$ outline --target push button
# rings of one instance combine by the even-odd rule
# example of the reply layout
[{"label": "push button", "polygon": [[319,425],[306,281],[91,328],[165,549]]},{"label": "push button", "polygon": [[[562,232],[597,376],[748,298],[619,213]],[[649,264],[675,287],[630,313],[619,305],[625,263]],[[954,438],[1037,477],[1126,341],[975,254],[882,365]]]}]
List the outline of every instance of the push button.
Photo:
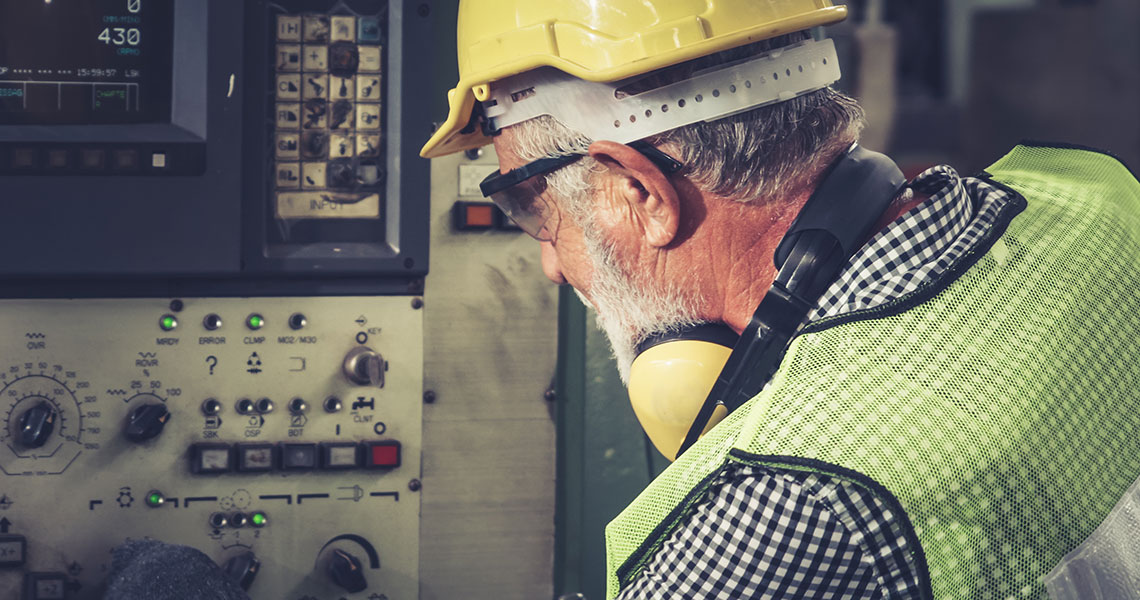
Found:
[{"label": "push button", "polygon": [[334,134],[330,136],[329,153],[328,157],[331,159],[352,157],[355,152],[355,142],[352,135],[338,134]]},{"label": "push button", "polygon": [[104,168],[105,156],[105,151],[96,149],[88,149],[80,151],[80,167],[87,170],[98,170]]},{"label": "push button", "polygon": [[328,69],[331,74],[342,77],[349,77],[353,76],[357,73],[359,66],[359,53],[356,45],[349,42],[336,42],[329,47],[328,52]]},{"label": "push button", "polygon": [[313,99],[327,100],[329,95],[329,79],[327,74],[319,74],[306,73],[302,79],[302,97],[306,100],[315,100]]},{"label": "push button", "polygon": [[380,135],[371,135],[359,134],[356,136],[357,144],[356,152],[358,156],[365,157],[379,156],[380,140]]},{"label": "push button", "polygon": [[37,154],[34,149],[26,148],[17,148],[12,151],[11,156],[11,164],[14,169],[30,169],[36,167],[37,159]]},{"label": "push button", "polygon": [[381,26],[378,18],[374,17],[361,17],[358,21],[358,37],[360,42],[379,42],[381,37]]},{"label": "push button", "polygon": [[372,102],[379,101],[380,95],[380,78],[376,75],[358,75],[355,83],[356,87],[356,97],[358,101]]},{"label": "push button", "polygon": [[401,463],[401,447],[398,441],[389,440],[387,441],[368,441],[364,442],[365,453],[365,466],[369,468],[392,468],[399,467]]},{"label": "push button", "polygon": [[381,71],[382,65],[381,61],[382,57],[382,53],[380,47],[376,46],[363,46],[358,48],[359,62],[358,71],[368,73],[375,73]]},{"label": "push button", "polygon": [[18,567],[23,565],[26,561],[26,539],[23,535],[8,534],[4,534],[0,536],[0,568],[5,567]]},{"label": "push button", "polygon": [[453,217],[455,229],[464,231],[493,229],[496,207],[492,203],[480,202],[457,201],[453,207]]},{"label": "push button", "polygon": [[64,600],[67,588],[65,575],[60,573],[26,573],[25,578],[24,600]]},{"label": "push button", "polygon": [[312,443],[284,443],[280,444],[281,464],[283,470],[311,470],[317,467],[318,460],[317,445]]},{"label": "push button", "polygon": [[66,150],[50,150],[48,153],[48,166],[53,169],[64,169],[68,167],[70,163],[69,156],[69,152]]},{"label": "push button", "polygon": [[276,184],[278,188],[294,188],[299,187],[301,170],[299,163],[277,163]]},{"label": "push button", "polygon": [[329,470],[335,470],[356,468],[360,465],[358,447],[356,443],[348,443],[328,442],[321,445],[323,468]]},{"label": "push button", "polygon": [[330,21],[328,16],[319,15],[304,16],[303,26],[304,38],[304,42],[328,43],[330,35]]},{"label": "push button", "polygon": [[322,188],[326,187],[327,178],[326,173],[326,163],[322,162],[305,162],[303,168],[302,186],[306,188]]},{"label": "push button", "polygon": [[333,41],[345,41],[350,42],[355,41],[356,35],[356,26],[355,17],[351,16],[332,16],[330,22],[331,29],[329,38]]},{"label": "push button", "polygon": [[323,72],[328,71],[329,60],[328,49],[326,46],[305,46],[303,53],[302,60],[303,70],[313,72]]},{"label": "push button", "polygon": [[297,100],[301,99],[301,74],[283,74],[277,76],[277,80],[276,97],[281,100]]},{"label": "push button", "polygon": [[278,71],[293,72],[299,72],[301,69],[301,46],[293,44],[279,44],[277,47],[277,62],[276,67]]},{"label": "push button", "polygon": [[238,444],[236,448],[237,456],[237,470],[243,472],[264,472],[272,470],[274,462],[274,446],[270,444]]},{"label": "push button", "polygon": [[288,41],[301,41],[301,16],[279,15],[277,18],[277,39]]},{"label": "push button", "polygon": [[276,106],[276,125],[278,129],[296,129],[300,127],[301,106],[300,103],[278,103]]},{"label": "push button", "polygon": [[118,150],[114,152],[114,168],[121,170],[136,170],[139,166],[139,161],[138,152],[134,150]]},{"label": "push button", "polygon": [[300,157],[299,148],[300,136],[296,133],[278,133],[276,139],[276,155],[278,158],[293,159],[297,159]]},{"label": "push button", "polygon": [[227,444],[213,443],[197,443],[192,445],[190,450],[191,458],[191,471],[197,474],[211,474],[228,472],[232,470],[232,454],[230,448]]}]

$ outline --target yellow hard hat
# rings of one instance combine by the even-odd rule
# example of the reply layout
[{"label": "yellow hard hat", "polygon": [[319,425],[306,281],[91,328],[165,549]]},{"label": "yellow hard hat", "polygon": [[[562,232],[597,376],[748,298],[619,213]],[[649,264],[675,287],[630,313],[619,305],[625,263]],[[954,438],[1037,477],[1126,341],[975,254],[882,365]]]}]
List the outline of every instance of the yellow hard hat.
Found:
[{"label": "yellow hard hat", "polygon": [[457,38],[460,81],[448,94],[449,117],[420,151],[428,159],[492,143],[474,120],[475,103],[489,98],[489,83],[542,67],[552,67],[586,81],[605,82],[617,81],[738,46],[845,19],[848,9],[826,0],[460,0]]}]

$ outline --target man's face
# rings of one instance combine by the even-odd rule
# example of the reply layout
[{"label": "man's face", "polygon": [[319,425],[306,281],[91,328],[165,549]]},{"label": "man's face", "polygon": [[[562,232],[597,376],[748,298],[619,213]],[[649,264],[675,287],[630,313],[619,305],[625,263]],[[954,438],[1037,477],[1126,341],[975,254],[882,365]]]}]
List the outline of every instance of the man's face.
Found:
[{"label": "man's face", "polygon": [[[628,381],[629,369],[636,355],[636,345],[651,334],[696,323],[696,299],[692,290],[668,281],[658,281],[654,276],[652,256],[657,251],[646,243],[630,215],[630,208],[618,190],[613,174],[604,171],[597,175],[586,198],[578,200],[588,207],[583,218],[573,218],[564,207],[567,200],[548,188],[542,196],[550,205],[557,223],[550,228],[553,240],[541,243],[543,271],[554,283],[572,285],[583,302],[594,307],[598,317],[598,324],[610,341],[623,382]],[[494,140],[502,173],[527,163],[514,152],[509,128]]]},{"label": "man's face", "polygon": [[[551,206],[553,224],[548,223],[553,240],[540,243],[543,270],[547,277],[556,284],[568,283],[581,293],[588,293],[592,271],[582,229],[575,220],[566,217],[554,192],[548,187],[541,197]],[[495,138],[494,143],[500,166],[500,172],[505,173],[529,162],[518,156],[514,149],[512,129],[508,128]]]}]

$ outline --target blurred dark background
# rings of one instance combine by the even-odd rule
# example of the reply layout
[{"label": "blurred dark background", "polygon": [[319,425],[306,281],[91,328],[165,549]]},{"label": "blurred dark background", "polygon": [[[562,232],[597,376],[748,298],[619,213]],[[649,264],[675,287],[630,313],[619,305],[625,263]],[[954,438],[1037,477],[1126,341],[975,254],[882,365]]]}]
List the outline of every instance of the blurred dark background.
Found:
[{"label": "blurred dark background", "polygon": [[862,100],[869,116],[866,145],[890,153],[910,175],[930,164],[948,163],[969,174],[985,167],[1021,139],[1070,142],[1111,151],[1134,167],[1140,158],[1140,2],[1128,0],[848,0],[852,17],[825,32],[836,41],[845,70],[841,86]]}]

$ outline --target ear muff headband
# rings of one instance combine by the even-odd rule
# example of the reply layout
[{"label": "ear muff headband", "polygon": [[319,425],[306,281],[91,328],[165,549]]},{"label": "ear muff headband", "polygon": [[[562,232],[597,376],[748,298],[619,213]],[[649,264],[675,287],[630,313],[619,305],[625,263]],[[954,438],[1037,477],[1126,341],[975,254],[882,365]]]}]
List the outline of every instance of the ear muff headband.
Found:
[{"label": "ear muff headband", "polygon": [[872,232],[872,228],[907,181],[890,157],[854,145],[833,164],[780,243],[774,255],[777,277],[752,316],[750,322],[736,344],[677,452],[678,457],[700,438],[717,408],[723,406],[729,414],[760,392],[777,369],[796,330],[854,253]]}]

